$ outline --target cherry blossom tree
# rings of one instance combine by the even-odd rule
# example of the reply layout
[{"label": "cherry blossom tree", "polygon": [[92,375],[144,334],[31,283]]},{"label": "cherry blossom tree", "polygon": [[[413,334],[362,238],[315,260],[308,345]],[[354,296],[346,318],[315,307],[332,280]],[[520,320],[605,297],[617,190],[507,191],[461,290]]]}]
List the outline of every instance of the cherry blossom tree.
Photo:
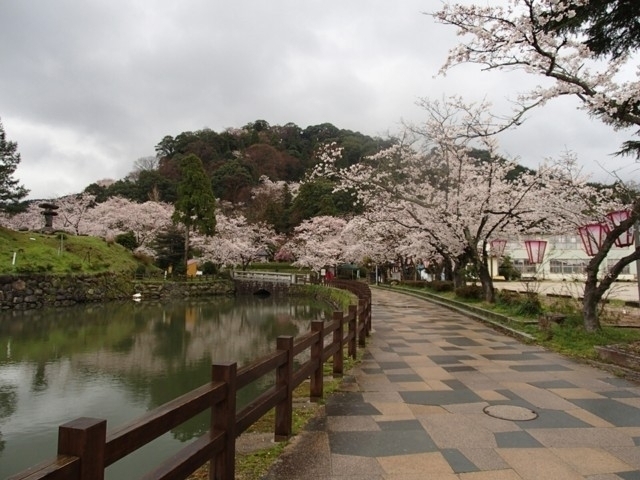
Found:
[{"label": "cherry blossom tree", "polygon": [[193,247],[197,249],[201,260],[208,261],[220,266],[234,267],[240,265],[243,270],[252,262],[258,259],[261,254],[270,250],[274,244],[278,243],[279,239],[273,230],[264,223],[249,223],[245,217],[239,214],[229,216],[220,211],[216,213],[216,233],[212,236],[193,234],[192,239]]},{"label": "cherry blossom tree", "polygon": [[87,225],[87,218],[91,209],[95,207],[95,195],[85,193],[65,196],[58,198],[53,202],[60,207],[57,211],[59,220],[58,224],[60,229],[75,234],[87,233],[87,230],[91,230],[91,227]]},{"label": "cherry blossom tree", "polygon": [[1,224],[10,229],[17,230],[38,230],[44,226],[44,221],[42,213],[42,209],[38,206],[38,202],[29,202],[25,210],[19,213],[13,215],[6,212],[0,212]]},{"label": "cherry blossom tree", "polygon": [[[93,225],[90,216],[91,209],[96,205],[94,195],[80,194],[78,195],[70,195],[58,198],[46,200],[46,203],[57,205],[56,216],[53,222],[54,229],[77,235],[78,234],[89,234],[96,229],[99,225]],[[25,211],[12,216],[4,215],[6,226],[15,230],[39,230],[44,226],[43,211],[39,206],[41,202],[39,201],[30,202]]]},{"label": "cherry blossom tree", "polygon": [[[341,180],[341,188],[355,188],[370,217],[378,221],[394,222],[421,238],[421,246],[430,255],[438,255],[451,265],[457,287],[464,284],[464,268],[471,262],[478,273],[487,301],[494,301],[494,288],[488,267],[487,244],[496,235],[513,235],[534,229],[549,228],[554,220],[541,210],[537,197],[546,194],[548,175],[559,173],[543,166],[537,171],[524,171],[514,176],[518,165],[501,157],[496,140],[492,135],[495,123],[486,104],[466,104],[458,97],[441,102],[424,100],[423,105],[427,113],[425,123],[412,127],[405,139],[415,139],[416,133],[421,141],[403,141],[368,158],[365,162],[341,169],[335,167],[335,155],[328,155],[315,173],[335,176]],[[473,154],[479,147],[484,153],[484,159]]]},{"label": "cherry blossom tree", "polygon": [[[634,251],[616,261],[604,276],[599,276],[601,264],[605,261],[617,238],[631,229],[640,216],[640,189],[635,185],[629,185],[622,183],[606,188],[597,188],[589,183],[590,177],[582,174],[577,166],[577,160],[574,154],[568,153],[556,162],[556,166],[564,174],[551,177],[548,182],[555,183],[553,189],[556,193],[545,200],[545,207],[550,214],[563,220],[564,230],[577,232],[579,228],[587,224],[598,223],[609,226],[607,232],[595,254],[590,260],[585,270],[586,277],[582,302],[582,309],[584,326],[587,331],[596,331],[600,329],[597,306],[624,268],[631,263],[640,259],[640,248],[636,247]],[[607,218],[607,214],[618,211],[628,212],[628,218],[615,227]]]},{"label": "cherry blossom tree", "polygon": [[[639,44],[636,39],[622,40],[616,48],[593,48],[593,21],[573,18],[586,10],[588,15],[594,13],[588,0],[510,0],[508,7],[448,4],[432,15],[441,23],[455,27],[459,36],[466,38],[451,51],[441,71],[445,73],[456,65],[466,63],[479,64],[484,70],[521,71],[550,79],[550,84],[539,86],[519,97],[516,111],[507,126],[519,123],[527,111],[554,98],[570,95],[576,97],[587,114],[598,118],[615,129],[636,128],[640,126],[640,87],[637,50]],[[627,205],[617,205],[630,211],[629,219],[608,233],[601,248],[588,264],[583,309],[586,330],[598,330],[596,305],[623,268],[640,255],[638,250],[618,262],[600,283],[597,277],[599,266],[606,257],[616,237],[640,220],[637,189],[622,185],[629,192]],[[619,154],[631,154],[640,160],[640,141],[630,140],[623,144]],[[602,221],[604,213],[591,203],[592,221]],[[635,25],[634,19],[623,15],[623,27]],[[594,3],[596,10],[603,5]],[[596,17],[604,11],[598,9]]]},{"label": "cherry blossom tree", "polygon": [[361,215],[351,218],[341,233],[345,247],[343,256],[347,262],[365,263],[375,267],[378,272],[379,267],[385,273],[392,264],[400,265],[401,271],[404,272],[404,267],[409,259],[414,263],[420,256],[428,254],[428,249],[414,238],[413,231],[394,221],[377,216],[372,211]]},{"label": "cherry blossom tree", "polygon": [[[456,65],[467,63],[478,64],[485,70],[520,71],[548,78],[553,82],[535,88],[518,99],[518,107],[512,119],[512,123],[518,123],[525,112],[554,98],[570,95],[579,99],[582,108],[589,114],[618,129],[640,126],[640,85],[637,58],[634,50],[637,44],[621,51],[597,54],[585,44],[589,22],[580,23],[575,29],[555,28],[576,16],[576,9],[586,6],[589,0],[509,0],[507,6],[492,6],[445,4],[442,9],[432,15],[438,22],[453,26],[464,40],[451,50],[441,72],[445,73]],[[640,142],[630,141],[625,143],[620,153],[633,154],[640,159]]]},{"label": "cherry blossom tree", "polygon": [[136,238],[136,242],[139,247],[148,247],[150,243],[158,232],[166,229],[172,222],[171,217],[174,211],[173,206],[167,203],[150,201],[139,203],[120,197],[112,197],[106,201],[97,205],[89,211],[83,223],[87,234],[104,237],[113,236],[128,232],[132,232]]},{"label": "cherry blossom tree", "polygon": [[251,198],[245,209],[245,214],[252,223],[263,221],[270,224],[280,233],[286,232],[290,229],[292,220],[289,214],[292,201],[299,189],[299,184],[294,182],[278,181],[273,181],[264,175],[260,177],[258,185],[252,188],[251,193]]},{"label": "cherry blossom tree", "polygon": [[286,246],[281,246],[275,254],[274,257],[274,261],[279,262],[283,262],[290,263],[296,260],[293,254]]},{"label": "cherry blossom tree", "polygon": [[302,267],[308,267],[318,272],[327,265],[335,265],[345,260],[344,254],[345,246],[342,233],[347,223],[343,218],[324,216],[319,216],[304,221],[294,229],[293,238],[285,245],[296,258],[294,265]]}]

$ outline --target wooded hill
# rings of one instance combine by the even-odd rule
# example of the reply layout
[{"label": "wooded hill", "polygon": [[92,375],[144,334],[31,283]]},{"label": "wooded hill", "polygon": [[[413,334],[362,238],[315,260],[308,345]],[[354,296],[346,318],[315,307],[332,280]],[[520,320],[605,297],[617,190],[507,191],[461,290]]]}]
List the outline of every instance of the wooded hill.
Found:
[{"label": "wooded hill", "polygon": [[174,137],[167,135],[155,146],[158,162],[156,172],[150,169],[137,172],[137,178],[130,176],[106,188],[91,184],[86,190],[104,196],[118,195],[137,201],[147,201],[153,193],[151,186],[157,186],[162,201],[175,201],[175,185],[179,178],[179,167],[180,159],[192,153],[202,160],[205,170],[212,180],[215,194],[217,198],[235,203],[246,201],[251,187],[257,185],[260,177],[265,174],[273,181],[299,182],[316,163],[315,155],[320,146],[334,142],[343,149],[344,166],[359,162],[362,158],[392,144],[392,140],[384,140],[378,137],[373,138],[351,130],[341,130],[329,123],[312,126],[303,129],[292,123],[281,126],[270,126],[265,120],[258,120],[239,129],[228,129],[219,133],[209,129],[181,133]]},{"label": "wooded hill", "polygon": [[182,132],[174,137],[167,134],[156,146],[156,161],[140,166],[127,177],[107,186],[95,183],[88,186],[84,191],[95,195],[98,203],[112,196],[119,196],[141,203],[150,199],[171,203],[175,202],[181,159],[190,154],[198,156],[211,180],[213,191],[217,198],[242,207],[247,218],[254,221],[261,220],[273,225],[280,232],[288,231],[304,219],[319,215],[339,215],[354,210],[349,194],[332,194],[333,185],[325,179],[303,185],[294,202],[285,190],[279,201],[271,204],[254,205],[251,192],[265,174],[272,181],[300,182],[317,162],[316,154],[320,146],[334,142],[343,149],[343,166],[355,164],[363,158],[391,145],[393,140],[367,136],[360,133],[338,128],[328,122],[303,129],[292,123],[271,126],[264,120],[258,120],[239,129],[227,129],[221,133],[206,129],[190,132]]}]

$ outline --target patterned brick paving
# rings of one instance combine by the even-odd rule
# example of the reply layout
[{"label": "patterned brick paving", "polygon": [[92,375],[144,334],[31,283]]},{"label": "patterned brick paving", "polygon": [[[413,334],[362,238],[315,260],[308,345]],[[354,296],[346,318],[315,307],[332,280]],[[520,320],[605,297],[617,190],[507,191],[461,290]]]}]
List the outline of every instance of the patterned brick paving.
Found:
[{"label": "patterned brick paving", "polygon": [[[324,415],[315,420],[306,431],[292,442],[266,479],[363,479],[504,480],[579,479],[602,480],[640,480],[640,386],[604,371],[574,362],[536,346],[525,345],[462,315],[406,295],[377,289],[373,293],[373,331],[362,363],[344,383],[344,391],[331,397],[327,402]],[[496,418],[483,412],[486,407],[501,405],[526,409],[537,413],[536,419],[523,421]]]}]

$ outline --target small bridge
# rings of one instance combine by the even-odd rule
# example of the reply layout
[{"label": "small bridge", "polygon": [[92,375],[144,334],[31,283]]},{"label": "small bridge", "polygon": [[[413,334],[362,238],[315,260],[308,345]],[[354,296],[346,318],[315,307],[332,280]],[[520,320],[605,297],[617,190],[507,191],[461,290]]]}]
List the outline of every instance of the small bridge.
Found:
[{"label": "small bridge", "polygon": [[258,271],[234,271],[232,277],[235,284],[236,292],[240,294],[288,294],[290,285],[311,283],[310,274],[289,273]]}]

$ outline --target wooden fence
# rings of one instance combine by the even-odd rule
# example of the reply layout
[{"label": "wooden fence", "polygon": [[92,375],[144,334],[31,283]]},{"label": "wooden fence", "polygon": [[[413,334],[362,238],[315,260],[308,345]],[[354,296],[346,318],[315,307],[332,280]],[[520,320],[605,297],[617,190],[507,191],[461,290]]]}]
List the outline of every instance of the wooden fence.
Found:
[{"label": "wooden fence", "polygon": [[[293,390],[308,378],[310,382],[310,398],[315,401],[323,396],[323,365],[332,358],[334,376],[342,374],[345,347],[349,356],[356,358],[358,344],[362,347],[371,328],[371,294],[367,284],[337,280],[330,283],[335,287],[349,290],[358,296],[358,305],[351,305],[346,313],[334,312],[331,322],[313,321],[310,332],[295,339],[291,336],[278,336],[276,351],[239,369],[236,363],[221,363],[212,365],[210,382],[171,401],[120,427],[107,432],[107,421],[94,418],[79,418],[59,427],[57,457],[13,476],[8,480],[104,480],[104,469],[205,410],[211,410],[210,430],[142,477],[146,480],[173,479],[184,479],[205,463],[210,462],[210,480],[232,480],[235,475],[235,439],[269,411],[275,408],[274,436],[276,441],[286,440],[292,435]],[[242,410],[236,412],[236,398],[238,390],[261,378],[275,372],[275,384]],[[295,360],[304,352],[308,352],[308,360],[301,362]]]}]

